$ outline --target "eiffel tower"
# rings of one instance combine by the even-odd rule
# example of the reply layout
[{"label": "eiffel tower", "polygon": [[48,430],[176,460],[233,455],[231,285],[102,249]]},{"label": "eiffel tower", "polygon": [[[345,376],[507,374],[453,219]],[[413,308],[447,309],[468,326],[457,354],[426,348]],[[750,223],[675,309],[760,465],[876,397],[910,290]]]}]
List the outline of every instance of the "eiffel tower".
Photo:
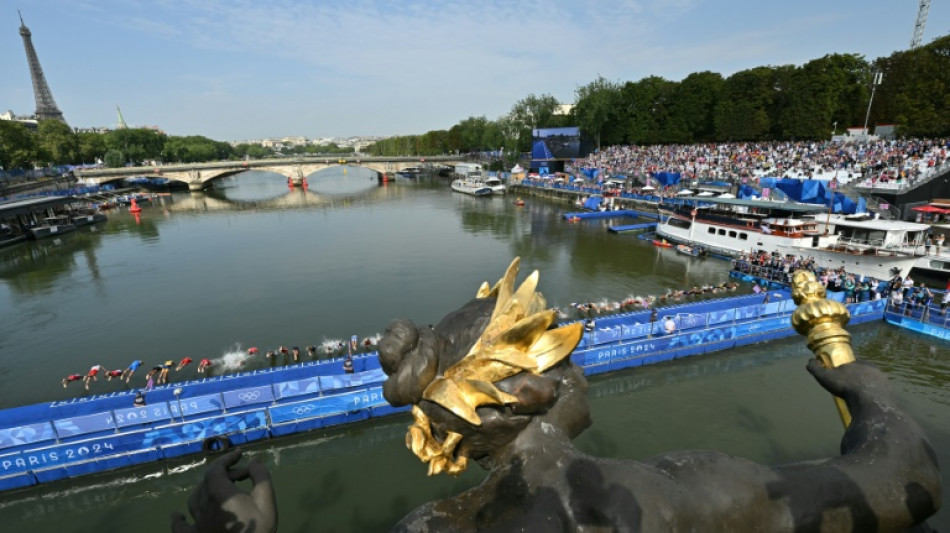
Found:
[{"label": "eiffel tower", "polygon": [[21,23],[19,32],[23,39],[24,44],[30,69],[36,104],[35,116],[38,121],[51,119],[65,122],[62,112],[57,107],[45,78],[44,74],[31,40],[31,32],[25,25],[22,18],[22,14],[18,11]]}]

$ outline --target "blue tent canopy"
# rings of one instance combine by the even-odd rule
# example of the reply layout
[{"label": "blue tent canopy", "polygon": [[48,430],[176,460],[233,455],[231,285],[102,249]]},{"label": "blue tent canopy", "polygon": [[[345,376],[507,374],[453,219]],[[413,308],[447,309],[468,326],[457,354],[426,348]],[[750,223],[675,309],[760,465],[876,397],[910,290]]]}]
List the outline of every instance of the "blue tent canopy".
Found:
[{"label": "blue tent canopy", "polygon": [[681,179],[681,173],[677,172],[668,172],[664,171],[662,172],[656,172],[653,177],[663,186],[668,186],[675,185],[679,183]]},{"label": "blue tent canopy", "polygon": [[583,205],[585,209],[594,211],[598,210],[599,206],[604,198],[597,196],[592,196],[585,201]]}]

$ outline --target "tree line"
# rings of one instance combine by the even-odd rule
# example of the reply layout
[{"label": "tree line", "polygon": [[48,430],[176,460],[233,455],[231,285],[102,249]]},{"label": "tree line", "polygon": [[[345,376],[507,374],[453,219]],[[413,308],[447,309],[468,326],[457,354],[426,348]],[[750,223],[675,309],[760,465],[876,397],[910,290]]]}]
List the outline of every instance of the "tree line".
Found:
[{"label": "tree line", "polygon": [[[396,155],[476,152],[504,148],[506,152],[527,152],[531,145],[531,130],[540,127],[578,126],[595,145],[656,144],[781,140],[825,140],[849,127],[879,124],[895,124],[897,135],[921,137],[950,136],[950,34],[916,49],[897,52],[870,62],[858,54],[830,54],[801,65],[762,66],[740,71],[726,77],[711,71],[694,72],[678,82],[651,75],[638,81],[614,82],[601,77],[576,89],[574,106],[568,115],[557,114],[558,102],[551,95],[531,95],[515,104],[509,113],[493,121],[484,116],[466,118],[448,130],[432,131],[425,134],[387,138],[367,148],[375,155]],[[875,72],[881,72],[883,81],[876,89],[870,115],[866,117]]]},{"label": "tree line", "polygon": [[[651,75],[638,81],[614,82],[600,77],[576,89],[574,106],[565,115],[554,96],[532,94],[516,102],[508,113],[492,121],[484,116],[466,118],[448,129],[382,139],[363,150],[373,156],[431,155],[488,151],[504,154],[508,164],[530,149],[533,128],[576,126],[596,145],[647,144],[782,140],[823,140],[846,128],[864,125],[875,72],[883,74],[883,82],[876,88],[868,124],[895,124],[898,135],[921,137],[950,136],[950,34],[917,49],[901,51],[870,62],[858,54],[830,54],[801,65],[758,66],[726,76],[711,71],[694,72],[678,82]],[[151,129],[124,129],[101,133],[74,133],[66,124],[55,121],[40,121],[35,133],[12,121],[0,121],[0,165],[5,169],[102,161],[110,167],[151,160],[187,163],[227,159],[260,158],[283,154],[345,153],[353,150],[332,145],[295,147],[277,151],[255,144],[232,145],[200,136],[169,136]]]},{"label": "tree line", "polygon": [[5,169],[101,163],[109,167],[120,167],[128,164],[139,165],[144,162],[157,161],[168,163],[189,163],[250,158],[258,159],[280,155],[331,154],[354,152],[351,147],[340,147],[335,144],[298,146],[273,149],[256,144],[244,143],[234,146],[202,136],[170,136],[154,129],[138,128],[119,129],[103,133],[89,132],[75,132],[65,123],[54,120],[39,121],[35,132],[18,122],[0,120],[0,168]]}]

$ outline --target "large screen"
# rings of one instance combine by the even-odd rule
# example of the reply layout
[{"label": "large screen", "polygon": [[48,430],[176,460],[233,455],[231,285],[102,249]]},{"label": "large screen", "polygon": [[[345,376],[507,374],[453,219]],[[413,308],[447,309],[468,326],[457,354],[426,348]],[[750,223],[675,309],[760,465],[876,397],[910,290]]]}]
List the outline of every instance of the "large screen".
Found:
[{"label": "large screen", "polygon": [[557,128],[534,129],[532,143],[532,160],[571,159],[580,157],[581,143],[580,129],[576,127],[563,127]]}]

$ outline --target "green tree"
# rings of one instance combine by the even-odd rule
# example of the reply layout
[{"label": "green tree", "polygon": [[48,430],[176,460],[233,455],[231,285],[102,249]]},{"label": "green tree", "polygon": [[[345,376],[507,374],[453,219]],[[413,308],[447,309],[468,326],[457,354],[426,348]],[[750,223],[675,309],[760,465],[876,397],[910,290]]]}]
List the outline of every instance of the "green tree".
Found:
[{"label": "green tree", "polygon": [[688,135],[682,142],[707,142],[715,140],[715,130],[714,111],[721,97],[724,81],[721,74],[707,71],[690,74],[678,84],[670,106],[670,119],[673,123],[685,125]]},{"label": "green tree", "polygon": [[533,129],[558,126],[556,115],[559,103],[553,96],[545,94],[540,96],[532,94],[516,102],[506,117],[510,122],[507,127],[516,127],[518,131],[518,144],[517,149],[521,151],[529,151],[531,146]]},{"label": "green tree", "polygon": [[93,132],[78,132],[79,154],[79,160],[83,163],[91,163],[103,158],[107,150],[104,138],[102,134]]},{"label": "green tree", "polygon": [[38,123],[37,132],[37,142],[41,155],[48,163],[56,165],[70,164],[78,162],[80,158],[79,141],[78,137],[66,123],[56,120],[43,120]]},{"label": "green tree", "polygon": [[165,161],[189,163],[225,160],[230,158],[234,153],[230,145],[201,136],[187,136],[181,137],[173,136],[166,139],[163,147],[162,156]]},{"label": "green tree", "polygon": [[38,150],[35,136],[22,124],[14,121],[0,120],[0,167],[8,170],[16,168],[32,169],[38,156]]},{"label": "green tree", "polygon": [[769,113],[776,98],[775,83],[777,77],[775,67],[757,67],[735,73],[725,80],[721,99],[715,113],[716,136],[719,141],[733,141],[766,140],[771,138],[772,120]]},{"label": "green tree", "polygon": [[656,76],[651,76],[636,82],[627,82],[620,89],[617,108],[618,129],[622,131],[626,143],[647,144],[677,142],[684,142],[688,137],[685,123],[672,124],[670,120],[671,100],[675,93],[677,84]]},{"label": "green tree", "polygon": [[108,167],[112,168],[116,168],[124,166],[126,162],[126,157],[120,150],[116,150],[112,149],[107,151],[104,156],[104,164]]},{"label": "green tree", "polygon": [[873,69],[883,73],[883,83],[877,90],[871,112],[871,123],[895,123],[900,134],[910,136],[937,137],[950,135],[950,34],[919,48],[895,53],[888,57],[877,59]]},{"label": "green tree", "polygon": [[579,87],[576,91],[576,101],[572,112],[580,129],[593,137],[598,150],[601,145],[602,136],[608,123],[614,118],[614,108],[619,98],[619,84],[609,81],[602,77],[598,78],[585,86]]},{"label": "green tree", "polygon": [[147,159],[160,159],[167,136],[155,130],[144,128],[116,129],[105,134],[105,142],[108,150],[116,150],[122,152],[129,163],[138,164]]},{"label": "green tree", "polygon": [[795,70],[788,76],[787,91],[777,100],[785,104],[776,115],[776,137],[784,139],[825,139],[829,137],[833,123],[838,122],[844,127],[860,119],[859,101],[866,99],[864,88],[870,79],[869,65],[861,56],[854,54],[830,54],[810,62]]}]

